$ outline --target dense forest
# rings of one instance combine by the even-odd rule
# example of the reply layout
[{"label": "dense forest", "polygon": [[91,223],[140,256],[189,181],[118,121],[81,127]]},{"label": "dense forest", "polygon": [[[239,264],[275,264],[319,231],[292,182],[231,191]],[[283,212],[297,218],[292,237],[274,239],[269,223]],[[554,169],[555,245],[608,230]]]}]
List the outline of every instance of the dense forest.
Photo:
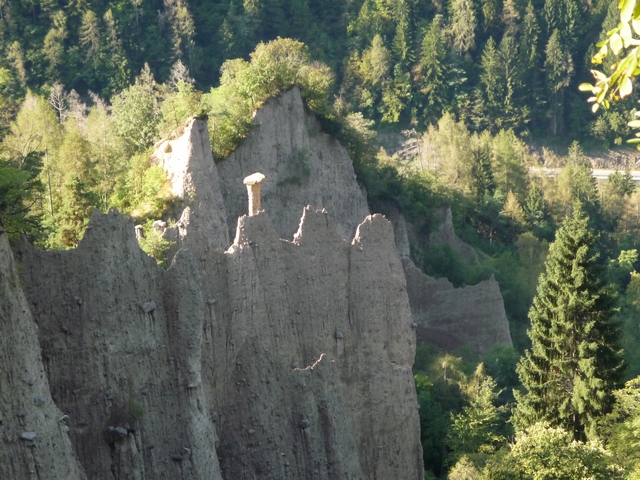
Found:
[{"label": "dense forest", "polygon": [[158,81],[168,82],[173,64],[179,60],[191,71],[197,89],[206,90],[220,83],[219,69],[227,59],[246,58],[259,42],[280,37],[296,38],[308,46],[311,57],[328,65],[337,77],[332,89],[341,110],[358,110],[381,126],[423,129],[449,111],[475,130],[513,129],[519,134],[569,136],[581,140],[590,138],[605,143],[619,142],[627,133],[628,108],[616,107],[592,117],[576,85],[589,79],[590,59],[595,52],[594,44],[618,23],[616,3],[604,0],[593,2],[574,0],[453,0],[449,2],[405,0],[295,1],[274,0],[216,1],[187,0],[143,1],[94,1],[27,0],[0,3],[0,49],[2,53],[0,83],[3,98],[4,126],[26,89],[45,92],[57,83],[86,97],[89,90],[108,100],[120,94],[147,63]]},{"label": "dense forest", "polygon": [[[299,83],[308,107],[319,119],[324,130],[340,139],[351,155],[359,180],[366,188],[372,210],[381,211],[393,203],[423,239],[438,226],[438,211],[450,206],[458,235],[481,253],[478,262],[466,262],[447,246],[412,245],[413,260],[429,275],[447,278],[457,286],[472,285],[495,274],[503,294],[515,348],[501,347],[481,358],[464,349],[447,353],[427,344],[418,346],[415,368],[427,478],[474,479],[640,478],[640,327],[640,261],[640,198],[629,172],[620,171],[597,183],[584,148],[615,148],[632,135],[627,123],[634,118],[634,97],[593,113],[578,85],[590,80],[591,57],[620,19],[616,1],[432,0],[289,0],[202,1],[0,0],[0,178],[0,225],[13,237],[23,233],[42,249],[63,249],[78,246],[92,210],[116,207],[148,227],[142,247],[161,262],[167,242],[154,234],[149,224],[170,210],[172,199],[164,171],[148,159],[154,143],[193,115],[208,115],[214,159],[224,159],[250,131],[254,111],[273,96]],[[391,154],[380,148],[379,137],[402,133],[414,142],[410,154]],[[540,166],[558,168],[558,176],[540,176]],[[610,56],[603,61],[608,69],[616,60]]]}]

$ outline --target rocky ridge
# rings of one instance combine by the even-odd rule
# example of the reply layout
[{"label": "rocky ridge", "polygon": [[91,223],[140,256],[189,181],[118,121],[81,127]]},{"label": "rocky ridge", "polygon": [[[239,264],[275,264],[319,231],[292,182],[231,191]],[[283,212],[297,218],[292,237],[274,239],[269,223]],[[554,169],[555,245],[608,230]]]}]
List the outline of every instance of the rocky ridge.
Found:
[{"label": "rocky ridge", "polygon": [[227,221],[231,229],[235,224],[235,219],[247,212],[245,191],[237,188],[246,176],[258,171],[266,175],[262,188],[262,205],[265,210],[272,213],[272,219],[275,229],[282,238],[290,238],[296,232],[300,219],[300,207],[306,205],[326,209],[334,219],[339,235],[344,239],[351,239],[359,223],[370,213],[364,192],[358,185],[351,161],[347,152],[336,139],[324,133],[315,117],[307,112],[298,86],[271,100],[256,113],[252,132],[229,157],[217,165],[223,195],[227,209]]},{"label": "rocky ridge", "polygon": [[[13,342],[15,350],[2,343],[1,355],[14,354],[13,363],[28,362],[38,369],[54,423],[64,415],[63,429],[55,423],[8,424],[5,431],[14,438],[27,428],[34,431],[39,477],[24,473],[29,467],[23,456],[0,466],[0,478],[185,479],[354,479],[423,478],[416,397],[411,368],[416,345],[403,268],[395,249],[393,228],[378,214],[353,223],[335,222],[325,210],[305,209],[295,235],[284,241],[274,224],[285,225],[265,200],[266,212],[238,218],[234,242],[225,252],[229,215],[221,193],[232,186],[217,177],[202,121],[194,119],[176,136],[160,144],[155,156],[169,172],[183,212],[177,225],[165,233],[178,241],[169,269],[162,269],[138,247],[132,222],[115,211],[95,214],[77,250],[42,253],[24,241],[14,247],[27,303],[19,308],[33,335]],[[37,418],[29,398],[11,394],[2,407],[0,418],[7,418],[15,408],[25,410],[25,419]],[[22,295],[16,279],[0,278],[11,299]],[[2,392],[21,391],[20,379],[12,374],[2,386]],[[44,440],[54,434],[62,436],[56,450]],[[4,256],[11,257],[8,245],[0,244]],[[10,318],[2,315],[3,333]],[[241,180],[235,188],[245,193]]]},{"label": "rocky ridge", "polygon": [[[402,235],[379,215],[369,216],[365,195],[357,184],[349,158],[338,142],[322,133],[316,120],[306,112],[297,87],[268,103],[256,116],[257,127],[230,158],[214,166],[205,121],[194,119],[157,146],[154,158],[169,174],[180,211],[179,221],[164,232],[166,237],[175,241],[170,268],[164,270],[138,248],[132,222],[116,212],[94,215],[78,250],[63,252],[41,252],[24,242],[15,248],[29,308],[18,308],[27,338],[0,346],[0,352],[46,373],[39,388],[47,391],[53,419],[65,418],[55,448],[42,440],[57,433],[45,422],[32,422],[36,447],[44,449],[31,463],[16,454],[0,468],[0,478],[41,478],[27,472],[35,461],[42,478],[74,478],[295,479],[354,479],[423,478],[419,426],[411,367],[415,349],[415,321],[420,334],[429,324],[447,330],[447,322],[419,312],[432,306],[421,300],[429,282],[400,261],[395,244]],[[243,175],[264,172],[262,213],[247,218]],[[12,408],[33,417],[27,397],[12,393],[0,405],[0,420],[10,417]],[[6,297],[17,299],[23,293],[9,273],[0,278]],[[23,392],[17,375],[8,373],[0,391]],[[5,438],[17,438],[27,426],[4,421]],[[484,295],[481,288],[466,304],[468,309]],[[477,329],[493,328],[489,313]],[[488,342],[507,340],[492,333],[483,337]],[[9,247],[0,243],[0,251],[9,260]],[[463,322],[452,322],[448,329],[466,328]],[[3,309],[3,331],[11,316]],[[409,255],[408,241],[401,244],[401,252]]]}]

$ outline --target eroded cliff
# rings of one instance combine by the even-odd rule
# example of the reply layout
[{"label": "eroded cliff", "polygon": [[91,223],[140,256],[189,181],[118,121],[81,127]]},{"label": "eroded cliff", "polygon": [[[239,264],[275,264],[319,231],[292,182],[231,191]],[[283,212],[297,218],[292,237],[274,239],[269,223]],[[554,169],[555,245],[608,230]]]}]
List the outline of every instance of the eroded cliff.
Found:
[{"label": "eroded cliff", "polygon": [[52,399],[48,381],[43,364],[36,325],[33,321],[28,303],[23,294],[7,236],[0,227],[0,429],[2,445],[0,456],[0,479],[86,479],[85,475],[79,463],[67,433],[69,429],[68,422]]},{"label": "eroded cliff", "polygon": [[340,238],[328,214],[307,209],[293,242],[280,240],[267,213],[239,219],[235,243],[226,251],[209,252],[205,276],[191,249],[182,248],[165,271],[138,248],[132,222],[116,212],[94,215],[78,249],[65,252],[40,252],[24,242],[17,248],[25,290],[38,325],[43,356],[54,402],[68,418],[70,440],[89,479],[190,478],[357,479],[422,478],[419,426],[411,368],[415,343],[402,266],[395,252],[392,227],[382,216],[369,217],[361,224],[351,245]]},{"label": "eroded cliff", "polygon": [[307,112],[297,86],[269,101],[255,114],[254,127],[249,135],[229,157],[217,165],[226,206],[230,228],[234,227],[235,219],[247,212],[246,197],[243,191],[237,188],[244,177],[258,171],[266,175],[262,188],[262,204],[266,211],[273,212],[272,218],[275,229],[282,238],[291,238],[298,226],[301,206],[311,205],[317,208],[325,208],[335,220],[336,227],[343,240],[352,238],[357,226],[369,212],[365,195],[358,185],[351,161],[346,151],[336,139],[324,133],[315,117]]}]

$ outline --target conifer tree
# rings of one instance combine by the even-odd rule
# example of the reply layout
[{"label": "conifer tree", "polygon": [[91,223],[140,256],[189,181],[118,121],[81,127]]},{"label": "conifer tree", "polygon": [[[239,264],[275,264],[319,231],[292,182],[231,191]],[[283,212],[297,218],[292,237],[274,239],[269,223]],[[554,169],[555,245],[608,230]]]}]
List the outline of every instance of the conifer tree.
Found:
[{"label": "conifer tree", "polygon": [[553,234],[550,216],[547,205],[544,198],[542,190],[534,183],[529,190],[523,207],[527,224],[537,238],[550,238]]},{"label": "conifer tree", "polygon": [[571,54],[563,47],[558,29],[553,31],[546,48],[545,73],[545,77],[549,98],[551,128],[553,135],[557,135],[563,131],[563,119],[565,107],[565,92],[570,83],[574,70]]},{"label": "conifer tree", "polygon": [[482,0],[481,4],[483,4],[481,8],[483,16],[483,27],[485,32],[494,33],[494,29],[495,30],[500,18],[499,11],[499,0]]},{"label": "conifer tree", "polygon": [[617,345],[619,333],[611,318],[614,312],[612,296],[604,287],[597,262],[596,244],[597,238],[589,228],[589,220],[580,204],[576,203],[572,214],[558,231],[549,253],[529,315],[531,327],[528,333],[533,345],[520,360],[517,370],[526,392],[515,392],[518,404],[514,419],[517,428],[522,429],[541,421],[564,428],[571,433],[574,439],[583,441],[593,433],[597,419],[612,410],[613,391],[620,386],[623,360]]},{"label": "conifer tree", "polygon": [[469,0],[452,0],[450,7],[450,15],[451,21],[450,32],[454,47],[461,55],[469,53],[475,46],[475,31],[477,24],[476,14],[474,10],[473,2]]},{"label": "conifer tree", "polygon": [[471,189],[475,197],[477,202],[481,202],[486,196],[491,197],[494,195],[496,188],[492,168],[491,150],[489,145],[483,145],[472,150],[471,155],[471,167],[470,171]]},{"label": "conifer tree", "polygon": [[447,62],[447,55],[446,40],[443,28],[444,21],[442,15],[436,15],[426,31],[421,46],[419,59],[413,70],[414,78],[420,92],[425,98],[425,106],[423,114],[427,122],[437,121],[440,117],[448,99],[449,79],[449,66]]},{"label": "conifer tree", "polygon": [[519,69],[520,80],[523,86],[523,100],[525,104],[531,106],[531,112],[533,117],[537,117],[540,112],[540,105],[544,104],[546,99],[542,91],[542,84],[539,45],[539,41],[541,32],[534,8],[530,1],[526,8],[521,29],[521,35],[519,41]]},{"label": "conifer tree", "polygon": [[490,37],[486,44],[481,57],[481,67],[480,82],[482,86],[484,100],[483,105],[481,116],[485,117],[490,127],[494,127],[496,120],[502,115],[502,104],[504,96],[504,87],[502,75],[502,64],[499,52],[496,46],[494,39]]}]

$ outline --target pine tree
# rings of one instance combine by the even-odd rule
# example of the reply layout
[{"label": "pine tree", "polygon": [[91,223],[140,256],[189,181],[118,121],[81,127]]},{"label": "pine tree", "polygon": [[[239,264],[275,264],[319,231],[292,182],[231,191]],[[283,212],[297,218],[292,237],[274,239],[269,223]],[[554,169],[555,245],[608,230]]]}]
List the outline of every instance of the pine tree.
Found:
[{"label": "pine tree", "polygon": [[505,407],[495,406],[499,393],[496,382],[492,377],[486,374],[483,363],[479,363],[469,383],[462,386],[463,393],[469,405],[464,406],[461,412],[452,416],[452,423],[448,434],[447,443],[452,452],[453,458],[460,458],[463,454],[493,453],[500,445],[504,441],[504,437],[498,433]]},{"label": "pine tree", "polygon": [[470,187],[475,197],[477,202],[481,202],[485,197],[493,197],[496,187],[493,174],[492,165],[491,150],[489,145],[482,145],[472,150],[471,155],[470,182]]},{"label": "pine tree", "polygon": [[504,36],[515,36],[518,31],[518,26],[520,15],[518,11],[514,0],[504,0],[502,20],[505,26]]},{"label": "pine tree", "polygon": [[486,44],[481,57],[481,67],[480,82],[483,88],[484,105],[482,115],[485,117],[489,127],[494,127],[497,119],[501,118],[502,112],[502,104],[504,97],[503,67],[499,53],[494,40],[491,36]]},{"label": "pine tree", "polygon": [[542,84],[539,45],[539,40],[541,32],[533,5],[530,1],[526,8],[521,28],[521,35],[519,41],[519,50],[518,71],[523,89],[523,102],[527,105],[531,105],[531,112],[533,117],[540,116],[541,107],[545,102],[545,96],[542,92]]},{"label": "pine tree", "polygon": [[483,16],[483,27],[484,31],[489,33],[489,34],[493,33],[496,28],[500,18],[499,9],[499,0],[482,0],[482,6],[481,8]]},{"label": "pine tree", "polygon": [[519,362],[517,370],[526,392],[515,392],[518,404],[514,419],[517,427],[521,429],[543,420],[554,426],[559,426],[572,433],[574,439],[583,441],[593,433],[597,419],[612,410],[613,391],[620,386],[623,362],[617,343],[619,334],[617,326],[610,321],[614,312],[612,295],[606,290],[599,276],[600,268],[597,263],[596,243],[598,239],[589,228],[589,220],[580,204],[576,203],[572,214],[558,231],[549,253],[529,315],[532,327],[528,332],[532,345]]},{"label": "pine tree", "polygon": [[500,115],[498,125],[502,128],[516,128],[529,122],[530,111],[529,107],[521,102],[522,92],[522,87],[518,70],[518,49],[516,41],[514,37],[505,35],[500,44],[499,51],[501,67],[502,67],[502,80],[504,91],[504,97],[502,103],[502,114]]},{"label": "pine tree", "polygon": [[454,47],[461,55],[469,53],[475,46],[475,31],[477,24],[476,14],[474,10],[474,6],[472,0],[452,0],[450,7],[450,14],[451,22],[450,31],[452,38]]},{"label": "pine tree", "polygon": [[565,92],[569,85],[574,70],[573,63],[569,50],[564,47],[558,30],[556,28],[551,36],[547,45],[546,51],[545,70],[545,77],[549,99],[551,127],[553,135],[557,135],[562,132],[564,123],[565,99]]},{"label": "pine tree", "polygon": [[542,190],[534,182],[530,188],[523,207],[527,224],[535,236],[541,239],[549,239],[553,237],[553,227],[547,205],[544,198]]},{"label": "pine tree", "polygon": [[423,115],[427,123],[434,122],[440,118],[448,99],[449,81],[449,66],[447,62],[447,53],[446,40],[443,27],[443,15],[436,15],[429,26],[422,41],[419,60],[414,67],[413,74],[419,90],[425,97],[425,102]]}]

